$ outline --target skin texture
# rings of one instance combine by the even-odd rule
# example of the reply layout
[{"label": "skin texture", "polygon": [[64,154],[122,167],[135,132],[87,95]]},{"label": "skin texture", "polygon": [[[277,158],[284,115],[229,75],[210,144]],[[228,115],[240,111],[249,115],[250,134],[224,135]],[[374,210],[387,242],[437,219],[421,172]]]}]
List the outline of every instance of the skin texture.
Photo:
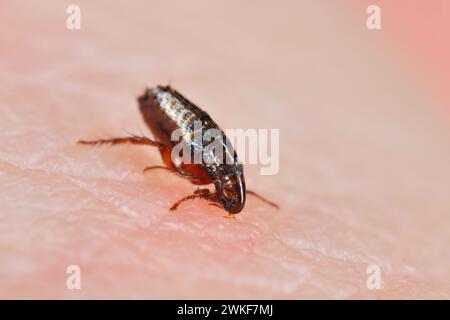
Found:
[{"label": "skin texture", "polygon": [[[450,298],[450,200],[450,150],[449,117],[440,97],[422,86],[421,77],[383,46],[387,32],[371,33],[365,28],[364,13],[359,17],[328,1],[292,1],[283,4],[197,1],[168,5],[163,2],[133,1],[77,1],[82,13],[81,31],[68,31],[65,26],[67,2],[2,1],[0,40],[0,128],[0,298],[193,298],[342,299]],[[223,128],[280,128],[280,170],[276,176],[260,176],[258,165],[245,165],[246,185],[281,205],[279,212],[249,196],[244,210],[236,219],[224,219],[225,212],[198,199],[184,204],[174,213],[166,213],[172,203],[196,189],[189,182],[162,170],[142,174],[143,167],[163,164],[155,148],[143,146],[88,147],[76,145],[76,140],[124,136],[124,130],[150,135],[141,118],[136,99],[146,86],[169,83],[206,111]],[[367,290],[367,266],[376,264],[382,269],[383,290]],[[81,290],[66,289],[66,267],[77,264],[81,269]]]}]

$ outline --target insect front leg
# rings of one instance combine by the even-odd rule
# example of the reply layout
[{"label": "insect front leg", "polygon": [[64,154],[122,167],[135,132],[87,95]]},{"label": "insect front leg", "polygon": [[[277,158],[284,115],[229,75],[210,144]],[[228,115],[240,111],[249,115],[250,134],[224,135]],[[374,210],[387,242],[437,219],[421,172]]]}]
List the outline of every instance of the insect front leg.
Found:
[{"label": "insect front leg", "polygon": [[152,165],[154,166],[149,166],[143,169],[143,171],[144,173],[150,170],[159,169],[166,170],[171,172],[175,172],[177,171],[169,167],[157,165]]},{"label": "insect front leg", "polygon": [[176,210],[179,205],[184,202],[188,200],[201,199],[205,199],[213,201],[215,200],[215,193],[211,193],[209,189],[198,189],[192,194],[184,197],[176,202],[171,206],[169,210],[172,211]]},{"label": "insect front leg", "polygon": [[270,201],[264,197],[253,191],[247,189],[246,192],[249,195],[255,196],[257,198],[267,204],[277,209],[279,209],[279,206],[275,203],[271,201]]}]

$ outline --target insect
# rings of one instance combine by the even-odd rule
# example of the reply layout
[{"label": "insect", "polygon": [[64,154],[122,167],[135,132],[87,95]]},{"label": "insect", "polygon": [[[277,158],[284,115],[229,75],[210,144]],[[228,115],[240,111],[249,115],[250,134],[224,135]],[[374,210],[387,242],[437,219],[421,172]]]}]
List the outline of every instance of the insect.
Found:
[{"label": "insect", "polygon": [[[276,204],[267,200],[256,193],[246,188],[242,164],[238,160],[237,154],[230,144],[225,143],[226,138],[223,132],[207,113],[191,102],[178,92],[169,86],[159,86],[152,88],[147,88],[143,94],[138,97],[138,103],[143,118],[156,140],[152,140],[144,136],[131,135],[127,137],[94,140],[90,141],[81,140],[77,143],[90,145],[113,144],[130,144],[145,145],[156,147],[159,151],[165,166],[152,166],[144,168],[144,172],[155,169],[161,169],[173,172],[190,180],[195,185],[202,186],[214,184],[215,193],[206,188],[197,189],[194,193],[179,200],[170,207],[171,211],[175,210],[182,202],[199,198],[209,200],[211,204],[222,208],[230,214],[237,214],[244,208],[247,194],[255,196],[269,205],[278,208]],[[194,163],[187,161],[176,164],[172,157],[172,151],[176,144],[181,142],[194,147],[198,147],[192,138],[197,129],[194,122],[201,123],[200,129],[203,133],[207,129],[215,129],[216,134],[213,138],[225,138],[217,141],[222,141],[220,146],[223,150],[222,156],[218,157],[211,149],[207,155],[213,160],[207,163]],[[175,129],[181,132],[180,141],[172,141],[172,135]],[[226,158],[234,160],[231,164],[223,160]]]}]

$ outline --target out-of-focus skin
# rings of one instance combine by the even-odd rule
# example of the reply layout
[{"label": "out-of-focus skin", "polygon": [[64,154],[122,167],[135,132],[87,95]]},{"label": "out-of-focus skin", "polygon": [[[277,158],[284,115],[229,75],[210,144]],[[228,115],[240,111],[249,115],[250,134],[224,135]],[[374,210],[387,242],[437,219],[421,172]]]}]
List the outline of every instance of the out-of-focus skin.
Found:
[{"label": "out-of-focus skin", "polygon": [[[177,3],[139,1],[76,1],[81,8],[82,23],[79,32],[66,30],[66,2],[2,1],[0,16],[0,237],[0,298],[228,298],[450,298],[450,200],[450,126],[440,99],[420,85],[419,77],[382,45],[386,28],[376,34],[365,29],[365,11],[358,17],[344,6],[326,1],[294,1],[281,4],[234,1],[181,1]],[[157,150],[143,146],[90,147],[75,145],[76,140],[122,136],[127,131],[149,134],[141,118],[136,99],[146,85],[169,83],[206,111],[223,128],[280,128],[280,172],[273,176],[260,176],[258,166],[245,166],[247,186],[281,205],[279,212],[249,196],[244,211],[234,220],[224,218],[225,212],[202,201],[185,202],[173,215],[166,212],[171,203],[196,190],[189,182],[164,171],[141,174],[145,166],[162,164]],[[368,290],[366,268],[377,264],[382,270],[383,290]],[[66,289],[66,267],[75,264],[81,267],[81,290]]]}]

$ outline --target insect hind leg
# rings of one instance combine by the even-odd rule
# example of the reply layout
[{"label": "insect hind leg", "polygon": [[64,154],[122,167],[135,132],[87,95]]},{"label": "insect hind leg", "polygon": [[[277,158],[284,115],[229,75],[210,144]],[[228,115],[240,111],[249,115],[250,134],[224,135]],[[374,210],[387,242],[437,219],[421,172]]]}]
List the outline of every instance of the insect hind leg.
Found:
[{"label": "insect hind leg", "polygon": [[128,137],[120,137],[107,139],[87,140],[79,140],[77,144],[92,145],[96,145],[111,144],[109,145],[126,144],[147,145],[156,147],[161,150],[165,148],[165,145],[159,142],[155,141],[143,136],[132,135]]},{"label": "insect hind leg", "polygon": [[177,171],[171,168],[166,166],[154,165],[153,166],[149,166],[144,168],[143,170],[143,174],[144,173],[148,171],[156,169],[165,170],[172,172],[176,172]]}]

